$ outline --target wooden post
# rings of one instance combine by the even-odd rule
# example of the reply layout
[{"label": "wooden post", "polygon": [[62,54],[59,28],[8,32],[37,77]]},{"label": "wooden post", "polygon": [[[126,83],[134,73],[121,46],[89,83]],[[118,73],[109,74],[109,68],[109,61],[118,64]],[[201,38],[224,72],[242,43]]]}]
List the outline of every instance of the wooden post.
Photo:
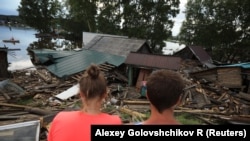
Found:
[{"label": "wooden post", "polygon": [[128,86],[132,86],[133,80],[133,71],[132,66],[128,66],[128,75],[129,81],[128,82]]},{"label": "wooden post", "polygon": [[0,67],[1,65],[0,74],[0,78],[9,78],[8,67],[9,65],[7,55],[8,51],[12,51],[19,50],[21,49],[9,49],[6,47],[0,47]]},{"label": "wooden post", "polygon": [[9,77],[8,72],[8,63],[7,59],[8,61],[7,56],[7,48],[0,48],[0,67],[1,65],[0,74],[0,78],[8,78]]}]

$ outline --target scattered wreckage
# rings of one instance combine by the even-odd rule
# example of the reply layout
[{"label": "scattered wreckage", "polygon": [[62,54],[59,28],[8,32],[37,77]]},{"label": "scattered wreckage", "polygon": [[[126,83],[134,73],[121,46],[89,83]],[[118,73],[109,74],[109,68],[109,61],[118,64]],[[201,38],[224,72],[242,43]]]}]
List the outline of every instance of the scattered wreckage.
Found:
[{"label": "scattered wreckage", "polygon": [[[107,53],[94,50],[83,50],[75,52],[66,52],[60,51],[60,53],[49,50],[33,50],[33,56],[31,59],[35,63],[40,62],[47,67],[36,65],[36,69],[30,69],[18,70],[11,72],[11,77],[0,81],[0,114],[0,132],[3,132],[0,137],[15,137],[14,130],[21,129],[18,133],[26,137],[21,127],[25,128],[29,126],[37,132],[26,132],[26,134],[32,133],[27,140],[46,140],[50,124],[55,115],[59,112],[65,110],[79,110],[81,106],[78,94],[78,82],[85,68],[92,62],[96,63],[104,73],[108,82],[109,94],[103,105],[103,111],[112,114],[120,115],[124,123],[141,121],[148,117],[149,112],[149,103],[145,97],[145,90],[141,92],[141,85],[154,69],[169,69],[181,73],[186,82],[186,87],[183,93],[180,105],[175,109],[175,113],[187,113],[209,125],[226,124],[250,124],[250,70],[249,63],[220,67],[216,67],[210,62],[211,58],[199,47],[187,47],[175,54],[178,56],[168,56],[151,54],[147,54],[140,52],[149,50],[144,41],[136,41],[138,48],[137,52],[131,52],[127,51],[123,56],[118,54],[109,54],[110,48]],[[117,38],[105,37],[97,37],[103,40],[94,40],[95,42],[108,40],[117,41]],[[125,53],[117,49],[118,42],[112,51]],[[126,38],[122,38],[123,42],[131,43],[132,41]],[[128,47],[122,44],[121,49]],[[95,48],[92,45],[88,48]],[[134,47],[133,43],[130,48]],[[192,58],[199,58],[195,60]]]},{"label": "scattered wreckage", "polygon": [[[1,109],[0,124],[0,129],[9,129],[14,127],[18,128],[30,126],[35,129],[36,132],[32,132],[32,140],[34,136],[40,140],[45,140],[50,123],[55,115],[60,111],[65,110],[77,110],[81,107],[78,97],[78,85],[77,83],[80,78],[82,73],[74,75],[65,80],[58,79],[47,71],[46,69],[41,67],[36,69],[20,70],[13,72],[11,78],[6,80],[1,81],[0,85],[1,89],[0,94],[0,105]],[[184,77],[187,85],[184,91],[180,105],[175,110],[176,113],[189,113],[203,121],[207,124],[213,125],[220,124],[250,124],[250,94],[242,91],[236,91],[237,89],[231,89],[222,85],[215,80],[211,81],[202,78],[200,74],[192,74],[188,75],[183,72],[185,71],[180,71]],[[109,95],[103,106],[103,111],[112,114],[116,114],[120,115],[125,123],[130,122],[141,121],[146,118],[149,111],[149,103],[144,96],[143,98],[138,87],[128,87],[128,79],[118,70],[114,69],[110,70],[106,68],[102,67],[109,84]],[[10,136],[9,132],[4,132],[3,135]]]}]

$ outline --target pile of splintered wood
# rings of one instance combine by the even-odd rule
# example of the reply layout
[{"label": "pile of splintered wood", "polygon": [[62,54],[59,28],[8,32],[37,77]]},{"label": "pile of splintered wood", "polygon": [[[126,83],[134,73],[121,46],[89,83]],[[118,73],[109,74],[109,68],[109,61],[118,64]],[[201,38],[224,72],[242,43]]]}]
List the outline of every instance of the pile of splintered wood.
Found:
[{"label": "pile of splintered wood", "polygon": [[[183,94],[181,103],[175,110],[176,113],[188,113],[193,114],[208,123],[213,124],[214,120],[218,120],[229,123],[241,123],[246,124],[250,123],[250,95],[242,92],[234,92],[225,87],[203,80],[197,81],[187,79],[188,83]],[[68,109],[79,101],[77,97],[73,97],[65,101],[51,100],[52,97],[66,90],[76,84],[82,74],[75,75],[66,80],[59,80],[46,71],[46,69],[39,69],[37,70],[22,70],[14,72],[11,82],[19,86],[25,91],[22,95],[19,91],[7,90],[0,90],[0,99],[1,107],[10,107],[15,108],[16,111],[21,112],[26,112],[30,113],[29,108],[20,106],[18,107],[17,101],[32,97],[34,101],[25,106],[36,107],[43,110],[55,112],[62,110]],[[129,114],[135,120],[143,120],[146,116],[144,113],[149,111],[149,103],[145,98],[141,100],[139,90],[126,86],[127,80],[125,76],[118,72],[114,72],[110,73],[106,72],[107,80],[110,80],[109,87],[109,96],[105,104],[117,107],[110,113],[120,114],[121,113]],[[7,115],[14,111],[1,109],[1,114],[6,116],[1,118],[7,118]],[[33,109],[35,114],[40,110]],[[16,105],[6,105],[6,103]]]},{"label": "pile of splintered wood", "polygon": [[250,95],[242,92],[234,92],[225,87],[201,80],[195,82],[191,85],[186,88],[182,98],[181,104],[175,112],[186,112],[194,114],[207,122],[212,124],[213,120],[219,120],[224,121],[224,123],[250,124]]},{"label": "pile of splintered wood", "polygon": [[[46,69],[40,69],[36,70],[22,70],[13,72],[13,76],[9,81],[11,85],[0,90],[0,125],[4,125],[14,123],[28,121],[35,119],[40,119],[43,131],[41,129],[41,140],[46,140],[46,132],[49,127],[49,125],[56,113],[63,110],[76,110],[80,108],[79,103],[79,99],[76,95],[64,101],[61,101],[57,99],[51,100],[51,98],[75,85],[81,76],[81,74],[77,74],[66,80],[59,80],[46,71]],[[208,124],[250,124],[250,94],[239,92],[235,92],[225,87],[203,80],[194,80],[186,77],[187,85],[182,96],[180,105],[175,108],[175,113],[188,113]],[[103,106],[103,111],[112,114],[117,114],[123,117],[124,113],[130,117],[122,119],[124,123],[141,121],[147,118],[149,111],[149,103],[145,97],[142,98],[139,90],[133,87],[129,87],[126,85],[128,80],[120,72],[105,72],[106,77],[109,82],[109,94]],[[26,104],[20,103],[19,102],[32,98],[32,101]],[[10,86],[18,86],[22,89],[14,89]],[[112,109],[108,110],[110,106]]]}]

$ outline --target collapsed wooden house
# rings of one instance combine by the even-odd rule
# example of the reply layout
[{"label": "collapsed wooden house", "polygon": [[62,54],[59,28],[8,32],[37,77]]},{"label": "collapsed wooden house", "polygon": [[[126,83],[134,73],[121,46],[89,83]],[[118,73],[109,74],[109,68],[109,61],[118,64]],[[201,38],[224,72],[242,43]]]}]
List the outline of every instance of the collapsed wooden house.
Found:
[{"label": "collapsed wooden house", "polygon": [[42,64],[53,74],[59,78],[63,78],[74,75],[83,71],[91,64],[93,63],[98,65],[107,63],[114,66],[118,68],[123,66],[124,61],[130,52],[132,51],[136,52],[151,53],[150,48],[146,40],[134,39],[129,38],[122,36],[95,35],[83,49],[79,51],[60,51],[60,52],[52,50],[44,49],[30,49],[29,51],[31,55],[31,60],[36,64]]},{"label": "collapsed wooden house", "polygon": [[175,71],[179,71],[181,66],[182,61],[180,57],[171,56],[163,55],[151,54],[139,53],[131,52],[126,59],[124,63],[125,63],[128,69],[128,72],[129,86],[134,86],[138,89],[140,89],[142,81],[146,81],[148,76],[152,73],[151,72],[157,69],[166,69]]},{"label": "collapsed wooden house", "polygon": [[94,50],[100,52],[116,55],[125,57],[126,58],[130,52],[145,53],[152,53],[150,46],[147,41],[148,40],[142,39],[129,38],[125,36],[115,36],[97,35],[83,48],[90,50]]},{"label": "collapsed wooden house", "polygon": [[210,55],[200,46],[194,46],[190,45],[188,46],[187,46],[177,52],[174,53],[173,56],[177,56],[182,58],[184,60],[191,60],[195,61],[196,59],[197,63],[197,66],[208,68],[212,68],[216,66],[213,63],[213,61]]},{"label": "collapsed wooden house", "polygon": [[227,65],[222,66],[218,66],[215,68],[199,71],[190,73],[190,76],[198,80],[203,79],[206,81],[210,81],[211,82],[216,83],[219,85],[225,86],[225,87],[233,89],[247,93],[250,93],[250,72],[249,74],[250,67],[249,63],[241,63],[237,64]]}]

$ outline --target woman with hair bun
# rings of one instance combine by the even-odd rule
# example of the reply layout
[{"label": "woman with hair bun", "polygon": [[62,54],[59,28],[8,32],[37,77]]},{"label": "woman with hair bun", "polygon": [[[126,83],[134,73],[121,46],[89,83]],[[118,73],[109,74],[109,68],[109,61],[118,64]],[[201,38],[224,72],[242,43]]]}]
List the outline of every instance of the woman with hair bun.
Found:
[{"label": "woman with hair bun", "polygon": [[96,65],[92,64],[84,73],[79,82],[79,92],[83,107],[78,111],[62,111],[58,113],[52,121],[48,136],[48,141],[90,141],[91,135],[91,125],[96,124],[122,124],[120,117],[116,115],[110,115],[101,111],[103,101],[107,95],[107,85],[106,80],[104,76]]}]

